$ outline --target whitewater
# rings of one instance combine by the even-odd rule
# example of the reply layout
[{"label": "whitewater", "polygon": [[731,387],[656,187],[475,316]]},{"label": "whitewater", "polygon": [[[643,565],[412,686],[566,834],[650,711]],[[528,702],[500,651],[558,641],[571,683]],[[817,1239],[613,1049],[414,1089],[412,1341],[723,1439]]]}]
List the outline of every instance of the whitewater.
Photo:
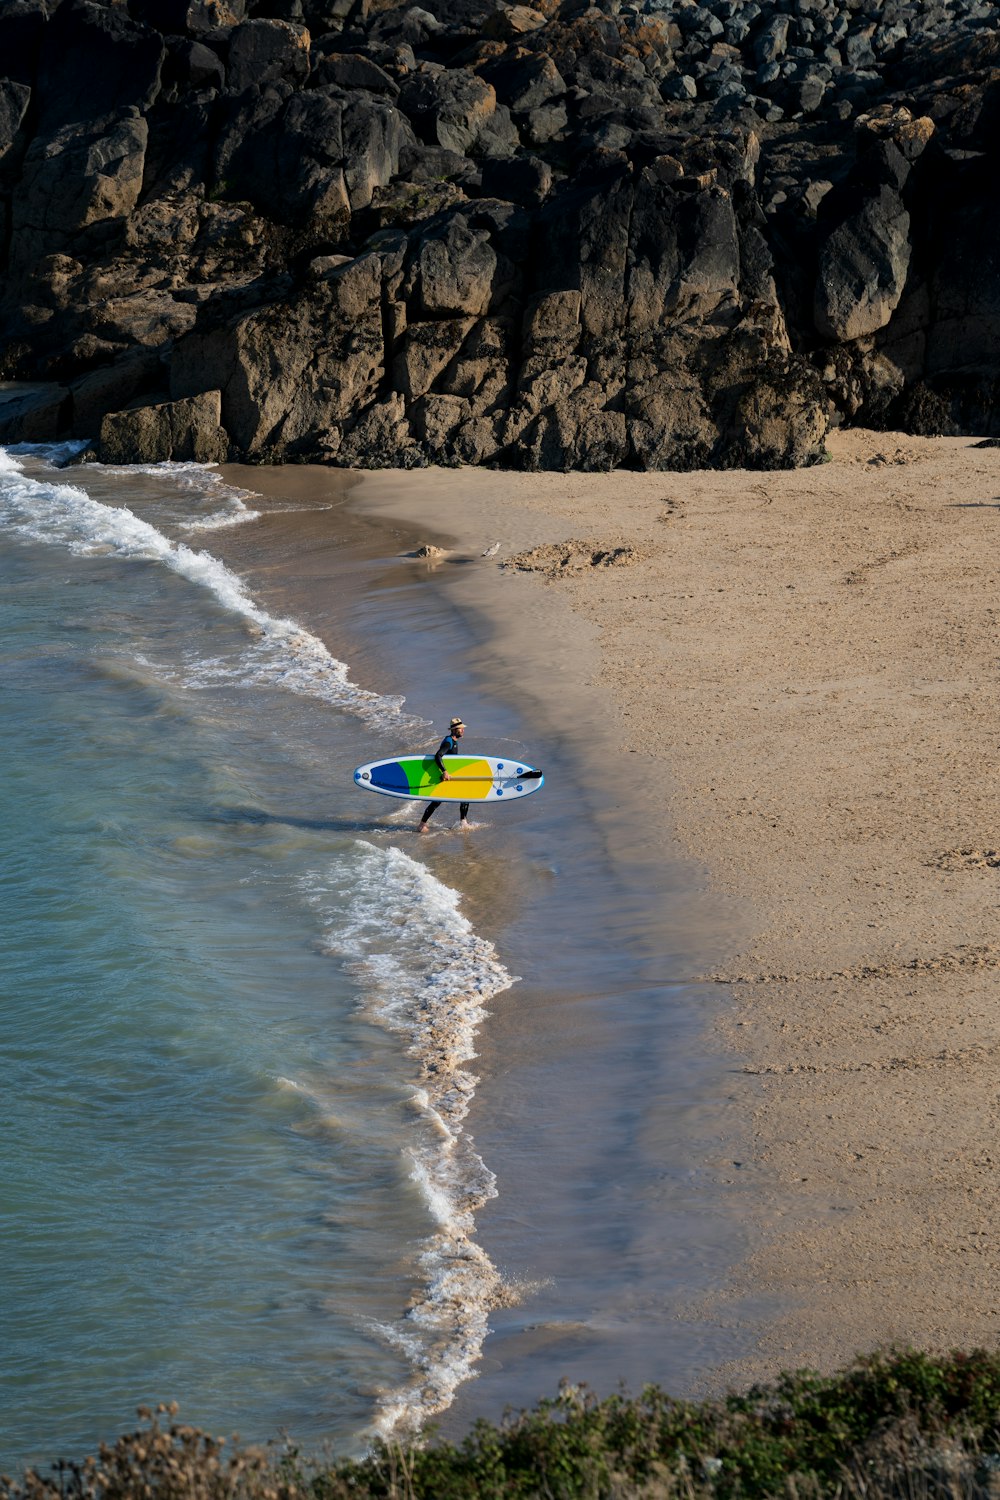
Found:
[{"label": "whitewater", "polygon": [[74,1453],[128,1424],[139,1401],[180,1399],[184,1417],[219,1430],[358,1451],[372,1438],[412,1430],[445,1407],[476,1368],[503,1279],[476,1239],[476,1214],[497,1188],[467,1132],[479,1028],[515,978],[463,913],[458,893],[398,845],[408,809],[359,807],[350,772],[360,759],[433,741],[434,729],[396,698],[368,690],[311,630],[270,610],[210,548],[212,534],[254,522],[254,497],[195,464],[132,470],[56,466],[64,451],[0,451],[0,683],[5,712],[0,762],[10,813],[2,876],[5,1087],[12,1121],[1,1226],[10,1320],[0,1359],[4,1469]]}]

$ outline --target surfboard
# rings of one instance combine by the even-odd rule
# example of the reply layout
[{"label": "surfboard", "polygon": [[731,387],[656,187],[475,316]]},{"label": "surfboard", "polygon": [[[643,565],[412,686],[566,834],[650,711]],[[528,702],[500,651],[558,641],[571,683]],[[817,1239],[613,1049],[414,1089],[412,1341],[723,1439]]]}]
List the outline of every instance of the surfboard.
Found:
[{"label": "surfboard", "polygon": [[538,790],[544,782],[544,774],[520,761],[504,757],[449,755],[442,757],[451,779],[443,781],[433,755],[413,755],[373,762],[359,767],[354,772],[354,783],[363,789],[398,798],[463,802],[486,801],[507,801],[526,796]]}]

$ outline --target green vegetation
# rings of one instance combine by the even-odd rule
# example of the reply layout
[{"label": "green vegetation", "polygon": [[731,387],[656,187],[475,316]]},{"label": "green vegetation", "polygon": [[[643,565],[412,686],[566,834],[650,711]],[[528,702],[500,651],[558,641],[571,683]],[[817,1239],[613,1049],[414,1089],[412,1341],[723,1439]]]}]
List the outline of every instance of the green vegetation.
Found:
[{"label": "green vegetation", "polygon": [[382,1445],[365,1460],[307,1463],[296,1452],[269,1453],[227,1446],[192,1428],[176,1425],[174,1408],[140,1412],[144,1426],[79,1465],[58,1464],[49,1478],[31,1472],[20,1482],[0,1481],[3,1500],[257,1500],[512,1500],[757,1500],[777,1496],[814,1500],[829,1496],[852,1500],[996,1500],[1000,1488],[1000,1353],[981,1351],[937,1357],[909,1350],[874,1355],[829,1378],[804,1371],[717,1401],[675,1401],[653,1386],[634,1399],[621,1394],[601,1401],[571,1385],[533,1410],[509,1416],[499,1426],[480,1421],[461,1445],[433,1442],[420,1446]]}]

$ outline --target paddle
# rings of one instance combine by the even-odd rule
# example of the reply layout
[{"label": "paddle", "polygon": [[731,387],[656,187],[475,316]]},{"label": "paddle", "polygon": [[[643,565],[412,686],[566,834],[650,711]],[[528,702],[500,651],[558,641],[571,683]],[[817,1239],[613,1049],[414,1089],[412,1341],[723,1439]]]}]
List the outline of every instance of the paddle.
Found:
[{"label": "paddle", "polygon": [[472,776],[448,775],[448,782],[475,782],[505,780],[513,780],[522,781],[541,778],[545,773],[540,770],[529,770],[516,775],[512,773],[508,775],[499,773],[492,776]]}]

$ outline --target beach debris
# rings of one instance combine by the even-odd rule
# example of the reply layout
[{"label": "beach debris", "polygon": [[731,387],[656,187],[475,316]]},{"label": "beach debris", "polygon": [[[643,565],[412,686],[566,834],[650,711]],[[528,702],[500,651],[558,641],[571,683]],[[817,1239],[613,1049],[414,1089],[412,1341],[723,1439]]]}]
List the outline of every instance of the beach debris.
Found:
[{"label": "beach debris", "polygon": [[548,579],[553,579],[581,573],[594,569],[627,566],[638,562],[650,555],[650,550],[632,544],[600,543],[573,539],[561,543],[543,544],[505,560],[502,566],[520,571],[538,572]]},{"label": "beach debris", "polygon": [[954,871],[968,869],[1000,868],[1000,850],[992,848],[974,848],[970,847],[947,850],[940,852],[928,863],[933,867],[943,870]]}]

